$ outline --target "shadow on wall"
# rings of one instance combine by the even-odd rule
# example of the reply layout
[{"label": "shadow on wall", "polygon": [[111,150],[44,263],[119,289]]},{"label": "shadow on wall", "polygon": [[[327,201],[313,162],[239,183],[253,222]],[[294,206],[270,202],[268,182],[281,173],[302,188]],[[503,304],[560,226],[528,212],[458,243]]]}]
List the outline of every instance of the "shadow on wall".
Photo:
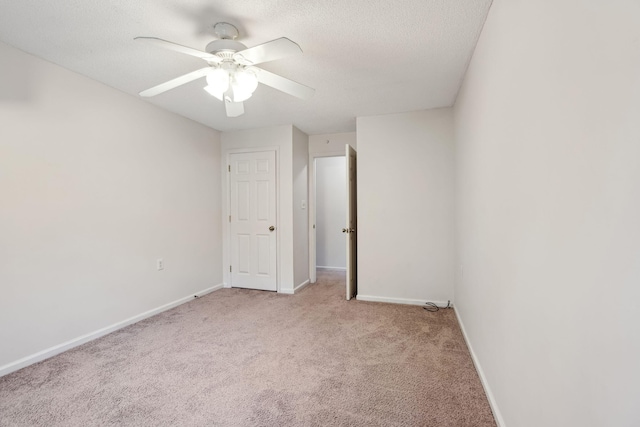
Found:
[{"label": "shadow on wall", "polygon": [[21,55],[10,61],[3,61],[2,68],[2,74],[0,77],[0,105],[4,103],[26,103],[32,99],[34,94],[34,85],[33,73],[30,67],[28,67],[24,59],[24,55]]}]

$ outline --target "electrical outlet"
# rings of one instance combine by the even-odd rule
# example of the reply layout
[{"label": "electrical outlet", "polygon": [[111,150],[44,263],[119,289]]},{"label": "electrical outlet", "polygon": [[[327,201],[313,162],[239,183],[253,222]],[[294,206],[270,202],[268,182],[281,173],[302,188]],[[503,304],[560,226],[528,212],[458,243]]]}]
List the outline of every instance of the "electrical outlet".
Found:
[{"label": "electrical outlet", "polygon": [[158,259],[157,260],[157,270],[159,271],[164,269],[164,262],[162,258]]}]

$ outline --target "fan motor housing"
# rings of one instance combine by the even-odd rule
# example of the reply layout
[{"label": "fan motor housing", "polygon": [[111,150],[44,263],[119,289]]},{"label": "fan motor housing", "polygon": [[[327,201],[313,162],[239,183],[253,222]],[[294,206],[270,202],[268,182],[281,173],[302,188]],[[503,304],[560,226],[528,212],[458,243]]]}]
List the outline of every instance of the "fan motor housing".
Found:
[{"label": "fan motor housing", "polygon": [[221,52],[229,52],[233,53],[244,50],[248,47],[243,44],[234,40],[228,39],[220,39],[212,42],[207,45],[205,49],[208,53],[215,54]]}]

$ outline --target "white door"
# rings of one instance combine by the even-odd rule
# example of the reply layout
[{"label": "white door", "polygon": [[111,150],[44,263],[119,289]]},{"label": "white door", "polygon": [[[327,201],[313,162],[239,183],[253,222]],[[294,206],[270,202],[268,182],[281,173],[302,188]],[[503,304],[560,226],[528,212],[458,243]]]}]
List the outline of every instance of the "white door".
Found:
[{"label": "white door", "polygon": [[346,228],[342,231],[346,233],[346,250],[347,254],[346,269],[346,299],[349,300],[357,295],[357,210],[356,195],[357,183],[356,178],[357,174],[356,165],[356,152],[348,143],[346,146],[346,157],[347,191]]},{"label": "white door", "polygon": [[229,174],[230,212],[231,286],[244,288],[277,291],[276,272],[276,194],[275,151],[265,151],[263,152],[239,153],[230,154]]}]

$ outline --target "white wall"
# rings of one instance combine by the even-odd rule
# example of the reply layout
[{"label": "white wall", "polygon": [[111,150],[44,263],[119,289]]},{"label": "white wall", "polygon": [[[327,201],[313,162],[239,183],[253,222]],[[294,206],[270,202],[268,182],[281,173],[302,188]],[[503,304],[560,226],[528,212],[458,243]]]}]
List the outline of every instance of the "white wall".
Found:
[{"label": "white wall", "polygon": [[[30,356],[175,301],[221,283],[220,145],[218,132],[159,109],[142,101],[0,43],[2,78],[0,85],[0,288],[0,374],[35,360]],[[156,271],[156,258],[164,258],[165,271]]]},{"label": "white wall", "polygon": [[456,306],[504,426],[640,426],[640,364],[640,86],[640,3],[634,1],[587,2],[575,0],[560,0],[552,2],[495,0],[456,104],[458,256],[459,268],[455,292]]},{"label": "white wall", "polygon": [[308,228],[309,224],[308,205],[308,175],[309,137],[297,128],[293,127],[293,159],[292,163],[293,171],[293,235],[294,281],[296,288],[305,285],[309,283],[309,241]]},{"label": "white wall", "polygon": [[346,247],[345,234],[341,231],[346,225],[346,168],[345,156],[340,157],[323,157],[315,159],[316,205],[316,258],[318,267],[346,269]]},{"label": "white wall", "polygon": [[443,302],[453,299],[454,265],[454,169],[453,165],[454,153],[452,113],[450,108],[389,115],[357,118],[358,228],[358,299],[383,299],[420,304],[428,300]]},{"label": "white wall", "polygon": [[[227,132],[221,133],[222,151],[222,175],[223,179],[222,192],[222,203],[224,215],[228,215],[228,194],[227,173],[228,155],[232,150],[277,149],[276,159],[278,170],[277,176],[278,186],[277,190],[279,222],[277,226],[278,233],[278,288],[280,292],[293,293],[295,285],[294,278],[294,249],[293,204],[293,127],[289,125],[266,128]],[[225,286],[229,285],[229,254],[227,248],[223,251],[224,279]],[[223,226],[224,241],[228,242],[228,228],[227,223]]]},{"label": "white wall", "polygon": [[309,150],[310,154],[324,153],[328,152],[335,153],[333,152],[345,153],[345,148],[346,144],[350,144],[353,148],[357,148],[357,143],[356,132],[348,132],[346,133],[322,134],[309,136]]}]

